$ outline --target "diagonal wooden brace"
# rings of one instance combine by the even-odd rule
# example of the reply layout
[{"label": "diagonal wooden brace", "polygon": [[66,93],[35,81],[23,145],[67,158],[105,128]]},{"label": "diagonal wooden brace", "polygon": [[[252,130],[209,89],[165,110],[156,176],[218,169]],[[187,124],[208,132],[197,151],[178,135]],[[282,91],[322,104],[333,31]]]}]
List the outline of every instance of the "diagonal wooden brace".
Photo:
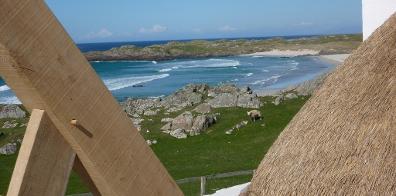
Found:
[{"label": "diagonal wooden brace", "polygon": [[[26,0],[22,1],[8,0],[1,0],[0,5],[0,74],[29,111],[35,108],[44,110],[56,128],[78,156],[87,172],[101,194],[114,196],[133,195],[183,195],[180,189],[139,133],[133,126],[132,122],[121,109],[118,102],[114,98],[49,9],[43,0]],[[71,119],[78,119],[81,126],[77,127],[70,124]]]},{"label": "diagonal wooden brace", "polygon": [[49,118],[43,110],[33,109],[20,150],[11,180],[7,195],[10,196],[29,196],[33,195],[48,196],[56,196],[64,195],[66,190],[69,175],[73,165],[75,157],[75,153],[69,145],[63,138]]}]

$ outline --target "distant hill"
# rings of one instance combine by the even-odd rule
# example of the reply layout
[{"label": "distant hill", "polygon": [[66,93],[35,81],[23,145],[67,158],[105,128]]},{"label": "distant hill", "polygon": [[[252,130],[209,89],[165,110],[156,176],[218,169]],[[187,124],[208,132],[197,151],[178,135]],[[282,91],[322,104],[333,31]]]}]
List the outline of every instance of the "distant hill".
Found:
[{"label": "distant hill", "polygon": [[362,41],[362,35],[360,34],[346,35],[311,36],[303,38],[291,39],[275,38],[264,40],[245,40],[241,39],[235,40],[218,40],[212,41],[204,40],[182,41],[183,42],[176,41],[158,45],[154,45],[143,47],[138,47],[134,45],[126,45],[108,50],[104,51],[95,51],[84,53],[88,60],[93,61],[122,60],[167,60],[181,58],[197,58],[214,57],[238,55],[275,50],[299,50],[306,49],[319,51],[320,54],[331,54],[350,53],[360,45]]}]

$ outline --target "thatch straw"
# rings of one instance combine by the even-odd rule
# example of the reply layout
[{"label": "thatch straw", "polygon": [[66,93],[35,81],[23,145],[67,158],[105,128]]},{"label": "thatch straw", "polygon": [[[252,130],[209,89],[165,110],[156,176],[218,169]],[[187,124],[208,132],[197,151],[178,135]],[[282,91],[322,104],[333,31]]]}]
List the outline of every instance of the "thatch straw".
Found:
[{"label": "thatch straw", "polygon": [[271,148],[261,163],[253,178],[249,191],[250,195],[396,195],[396,13],[349,57],[344,64],[338,67],[335,72],[326,79],[323,85],[306,104],[285,129]]}]

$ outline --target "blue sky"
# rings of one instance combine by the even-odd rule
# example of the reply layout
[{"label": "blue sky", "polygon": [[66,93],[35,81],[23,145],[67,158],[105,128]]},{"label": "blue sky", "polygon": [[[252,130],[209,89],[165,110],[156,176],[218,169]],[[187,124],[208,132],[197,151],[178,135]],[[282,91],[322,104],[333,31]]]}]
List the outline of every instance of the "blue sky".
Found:
[{"label": "blue sky", "polygon": [[343,33],[358,33],[362,32],[361,5],[361,0],[225,0],[106,0],[46,0],[47,3],[77,43],[98,42],[158,40],[179,39],[221,38],[234,37],[252,37],[292,35],[332,34]]}]

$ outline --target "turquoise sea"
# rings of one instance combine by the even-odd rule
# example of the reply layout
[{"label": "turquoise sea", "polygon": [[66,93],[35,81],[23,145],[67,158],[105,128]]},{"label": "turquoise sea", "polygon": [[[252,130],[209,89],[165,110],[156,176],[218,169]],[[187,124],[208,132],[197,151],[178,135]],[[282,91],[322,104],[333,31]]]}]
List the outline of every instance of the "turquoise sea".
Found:
[{"label": "turquoise sea", "polygon": [[[233,83],[239,86],[249,86],[254,90],[274,90],[284,88],[314,78],[318,75],[334,68],[334,65],[327,62],[322,61],[317,57],[303,57],[283,58],[252,56],[232,56],[232,57],[198,59],[182,59],[158,62],[154,61],[125,61],[91,62],[93,67],[116,98],[121,101],[129,97],[155,97],[168,95],[187,84],[192,83],[207,83],[211,85],[216,85],[220,83]],[[18,99],[14,95],[7,85],[1,79],[0,84],[0,103],[18,103]]]}]

